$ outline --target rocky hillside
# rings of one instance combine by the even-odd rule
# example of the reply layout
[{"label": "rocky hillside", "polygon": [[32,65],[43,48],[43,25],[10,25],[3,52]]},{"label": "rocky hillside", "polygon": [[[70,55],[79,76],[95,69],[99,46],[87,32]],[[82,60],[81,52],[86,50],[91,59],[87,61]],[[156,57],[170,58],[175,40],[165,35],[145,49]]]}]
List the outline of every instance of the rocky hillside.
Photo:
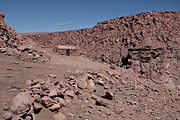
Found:
[{"label": "rocky hillside", "polygon": [[45,61],[49,58],[48,57],[45,53],[45,52],[39,49],[36,43],[34,43],[31,39],[27,38],[24,37],[19,34],[11,27],[7,25],[4,21],[5,16],[1,11],[0,13],[0,53],[2,53],[9,56],[15,56],[23,60],[41,60]]},{"label": "rocky hillside", "polygon": [[[118,18],[101,22],[92,28],[71,31],[51,33],[28,33],[20,34],[10,27],[4,21],[4,14],[0,13],[0,52],[6,55],[0,54],[0,109],[0,117],[6,120],[97,120],[147,120],[180,120],[180,68],[179,64],[180,56],[180,32],[180,12],[148,12],[140,14]],[[73,52],[73,55],[83,55],[110,64],[103,64],[99,62],[92,61],[83,57],[77,57],[73,56],[69,57],[52,54],[52,59],[47,63],[42,64],[38,62],[29,62],[20,60],[10,56],[15,56],[22,59],[38,60],[45,57],[45,53],[41,52],[42,48],[47,48],[57,52],[56,48],[58,44],[70,45],[74,45],[78,47],[77,51]]]},{"label": "rocky hillside", "polygon": [[178,80],[178,75],[180,55],[180,31],[180,11],[172,12],[174,11],[166,11],[162,12],[148,12],[134,15],[107,20],[99,23],[95,26],[93,28],[83,29],[72,31],[59,32],[51,33],[29,33],[23,34],[25,37],[30,38],[37,43],[41,45],[46,48],[50,48],[54,51],[58,44],[68,44],[77,46],[80,48],[73,55],[84,55],[91,58],[99,60],[106,63],[115,64],[119,66],[128,68],[131,67],[143,77],[149,78],[154,80],[158,79],[158,81],[164,79],[164,76],[168,76],[173,74],[173,79]]}]

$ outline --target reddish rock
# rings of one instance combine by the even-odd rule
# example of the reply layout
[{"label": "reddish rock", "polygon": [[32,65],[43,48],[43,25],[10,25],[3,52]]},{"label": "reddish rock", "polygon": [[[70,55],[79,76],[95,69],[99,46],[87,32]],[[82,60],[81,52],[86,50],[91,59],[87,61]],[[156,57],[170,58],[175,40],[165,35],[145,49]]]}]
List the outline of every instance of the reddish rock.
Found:
[{"label": "reddish rock", "polygon": [[30,109],[32,104],[34,100],[33,99],[28,93],[24,92],[17,94],[13,100],[12,103],[11,109],[14,114],[21,114],[25,112],[29,109]]}]

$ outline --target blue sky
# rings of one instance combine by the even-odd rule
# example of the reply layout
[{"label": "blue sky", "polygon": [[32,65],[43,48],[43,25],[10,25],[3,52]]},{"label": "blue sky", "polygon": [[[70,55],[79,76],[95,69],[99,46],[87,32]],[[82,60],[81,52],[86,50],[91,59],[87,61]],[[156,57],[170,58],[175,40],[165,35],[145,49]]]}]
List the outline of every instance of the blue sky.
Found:
[{"label": "blue sky", "polygon": [[61,31],[77,29],[92,27],[98,22],[108,19],[135,14],[148,11],[165,10],[180,10],[180,0],[0,0],[0,11],[4,12],[6,16],[5,21],[19,32],[42,32]]}]

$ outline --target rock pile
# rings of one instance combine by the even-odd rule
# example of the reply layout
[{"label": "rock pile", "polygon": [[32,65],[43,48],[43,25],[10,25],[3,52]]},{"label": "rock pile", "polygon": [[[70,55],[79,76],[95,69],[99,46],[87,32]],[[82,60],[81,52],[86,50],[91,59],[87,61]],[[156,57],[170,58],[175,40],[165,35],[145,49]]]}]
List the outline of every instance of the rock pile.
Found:
[{"label": "rock pile", "polygon": [[40,60],[45,61],[49,59],[48,55],[42,50],[40,50],[35,43],[31,40],[27,38],[25,38],[17,33],[13,28],[7,25],[4,21],[5,15],[2,13],[0,13],[0,53],[2,53],[9,56],[15,56],[24,60]]},{"label": "rock pile", "polygon": [[176,89],[166,89],[163,84],[158,84],[146,79],[142,79],[135,75],[132,70],[120,70],[118,71],[114,70],[98,71],[100,72],[90,71],[85,72],[77,70],[73,72],[71,71],[66,71],[64,75],[64,79],[60,80],[57,79],[55,74],[49,74],[47,80],[40,79],[30,80],[26,80],[27,89],[22,89],[20,93],[13,99],[12,104],[9,110],[7,108],[3,118],[6,120],[15,120],[20,119],[31,120],[35,120],[35,115],[39,113],[43,109],[47,109],[55,114],[54,116],[54,120],[89,119],[117,119],[156,119],[160,118],[161,119],[178,119],[179,111],[180,111],[179,104],[179,100],[180,100],[178,95],[180,91]]}]

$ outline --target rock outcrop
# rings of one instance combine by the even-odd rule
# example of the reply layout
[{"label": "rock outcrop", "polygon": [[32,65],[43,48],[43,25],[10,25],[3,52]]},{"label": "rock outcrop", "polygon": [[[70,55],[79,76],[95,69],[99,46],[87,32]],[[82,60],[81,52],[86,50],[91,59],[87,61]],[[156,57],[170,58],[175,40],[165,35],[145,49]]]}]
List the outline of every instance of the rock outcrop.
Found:
[{"label": "rock outcrop", "polygon": [[49,59],[45,52],[46,51],[41,50],[36,43],[34,43],[31,39],[27,38],[24,37],[19,34],[11,27],[7,25],[4,21],[5,16],[1,11],[0,13],[0,53],[11,56],[15,56],[23,60],[38,60],[47,61]]}]

